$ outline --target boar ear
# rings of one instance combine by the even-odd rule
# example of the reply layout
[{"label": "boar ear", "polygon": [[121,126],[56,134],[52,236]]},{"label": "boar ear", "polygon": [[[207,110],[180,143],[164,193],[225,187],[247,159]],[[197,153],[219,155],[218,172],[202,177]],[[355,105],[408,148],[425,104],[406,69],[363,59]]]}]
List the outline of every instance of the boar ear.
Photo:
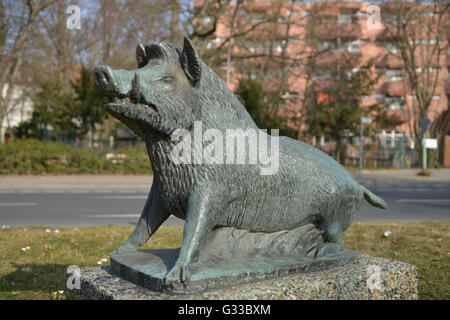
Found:
[{"label": "boar ear", "polygon": [[147,62],[147,59],[145,50],[144,46],[140,43],[137,45],[136,52],[136,56],[138,67],[141,68],[145,66]]},{"label": "boar ear", "polygon": [[191,41],[188,37],[184,37],[184,43],[181,60],[181,65],[186,74],[190,81],[194,86],[197,84],[200,79],[201,75],[201,70],[199,58],[197,53]]}]

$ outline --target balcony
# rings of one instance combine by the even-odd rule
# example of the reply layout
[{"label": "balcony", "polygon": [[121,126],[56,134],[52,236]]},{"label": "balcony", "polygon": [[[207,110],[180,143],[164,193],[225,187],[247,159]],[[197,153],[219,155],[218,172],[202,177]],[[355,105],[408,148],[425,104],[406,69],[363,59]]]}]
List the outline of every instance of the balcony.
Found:
[{"label": "balcony", "polygon": [[386,94],[388,96],[403,96],[406,94],[407,90],[406,85],[403,80],[398,80],[400,81],[389,81],[385,82],[380,88],[378,92]]},{"label": "balcony", "polygon": [[324,92],[336,86],[336,83],[328,78],[318,78],[316,77],[312,82],[310,86],[310,90],[314,92]]},{"label": "balcony", "polygon": [[383,115],[391,119],[395,117],[397,120],[394,125],[394,126],[398,126],[408,121],[408,118],[406,110],[400,109],[388,109],[383,111]]},{"label": "balcony", "polygon": [[377,62],[376,67],[379,68],[396,69],[400,69],[404,68],[404,62],[399,56],[389,53],[385,55]]},{"label": "balcony", "polygon": [[325,52],[319,55],[316,60],[316,65],[325,68],[335,69],[337,62],[343,67],[356,67],[361,65],[361,56],[362,56],[361,52],[355,52],[339,51],[335,50],[333,51]]},{"label": "balcony", "polygon": [[352,23],[350,24],[342,24],[334,23],[332,24],[324,24],[320,25],[318,32],[318,38],[325,40],[331,40],[339,38],[343,38],[351,40],[361,39],[363,35],[360,26],[357,24]]}]

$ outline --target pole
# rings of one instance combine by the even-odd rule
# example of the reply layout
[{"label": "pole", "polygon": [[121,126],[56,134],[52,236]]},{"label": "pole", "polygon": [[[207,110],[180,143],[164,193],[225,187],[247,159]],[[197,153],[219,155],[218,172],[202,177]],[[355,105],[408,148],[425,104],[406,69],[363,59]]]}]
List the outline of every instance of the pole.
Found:
[{"label": "pole", "polygon": [[422,162],[421,160],[422,170],[422,174],[425,174],[427,165],[427,151],[425,145],[425,139],[427,135],[427,128],[428,128],[431,121],[430,119],[424,117],[419,119],[419,125],[421,129],[421,143],[420,147],[422,148],[421,152]]},{"label": "pole", "polygon": [[423,135],[422,140],[422,172],[425,173],[427,168],[427,150],[425,144],[425,138]]},{"label": "pole", "polygon": [[360,151],[359,170],[360,176],[362,175],[363,163],[363,118],[361,115],[360,120]]}]

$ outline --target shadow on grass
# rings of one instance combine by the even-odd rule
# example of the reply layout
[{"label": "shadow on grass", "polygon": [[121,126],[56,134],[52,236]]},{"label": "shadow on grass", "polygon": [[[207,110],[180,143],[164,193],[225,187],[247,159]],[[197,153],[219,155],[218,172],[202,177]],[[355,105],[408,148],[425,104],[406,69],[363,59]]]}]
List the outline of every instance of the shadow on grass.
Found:
[{"label": "shadow on grass", "polygon": [[[21,299],[37,298],[41,295],[43,299],[48,299],[47,293],[50,294],[55,291],[62,290],[66,291],[67,287],[66,282],[69,275],[66,272],[69,265],[61,264],[29,264],[25,265],[21,264],[11,264],[15,267],[15,271],[8,274],[0,278],[0,293],[3,298],[14,297]],[[34,294],[30,294],[31,290]]]}]

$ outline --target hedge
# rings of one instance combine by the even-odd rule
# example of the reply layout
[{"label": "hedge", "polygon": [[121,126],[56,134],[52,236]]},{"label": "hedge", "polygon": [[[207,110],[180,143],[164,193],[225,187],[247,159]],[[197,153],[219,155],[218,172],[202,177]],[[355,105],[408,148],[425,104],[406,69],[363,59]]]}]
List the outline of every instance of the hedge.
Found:
[{"label": "hedge", "polygon": [[152,173],[148,157],[144,148],[134,147],[113,150],[109,149],[98,150],[89,148],[78,148],[62,143],[30,139],[26,140],[20,140],[14,143],[0,145],[0,174],[42,174],[46,173],[57,174],[90,174],[111,173],[134,174],[148,174]]}]

